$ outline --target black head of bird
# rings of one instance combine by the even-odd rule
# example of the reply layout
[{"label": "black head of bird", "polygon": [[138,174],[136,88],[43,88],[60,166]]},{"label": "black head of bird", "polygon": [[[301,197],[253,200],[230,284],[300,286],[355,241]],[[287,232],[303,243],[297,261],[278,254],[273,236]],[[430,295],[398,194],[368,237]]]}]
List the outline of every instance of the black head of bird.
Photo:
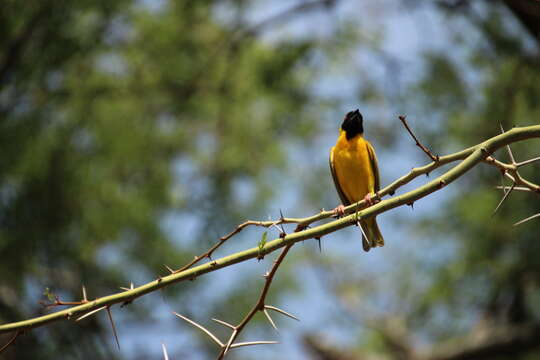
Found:
[{"label": "black head of bird", "polygon": [[347,140],[354,138],[355,136],[363,133],[363,118],[361,113],[357,110],[348,112],[345,117],[343,122],[340,128],[345,131]]}]

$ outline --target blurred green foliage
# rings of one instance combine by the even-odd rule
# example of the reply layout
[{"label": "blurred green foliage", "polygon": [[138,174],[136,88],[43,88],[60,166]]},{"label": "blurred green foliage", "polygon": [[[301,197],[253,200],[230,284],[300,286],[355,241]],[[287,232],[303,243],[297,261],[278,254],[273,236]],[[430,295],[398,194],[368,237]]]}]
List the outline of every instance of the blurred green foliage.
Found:
[{"label": "blurred green foliage", "polygon": [[[260,215],[272,193],[270,172],[287,164],[283,143],[307,141],[317,133],[317,111],[320,107],[310,89],[315,74],[325,63],[319,52],[318,61],[312,61],[316,49],[324,44],[314,37],[262,43],[246,21],[247,4],[241,1],[173,1],[151,2],[123,0],[113,1],[3,1],[0,18],[0,202],[0,321],[5,323],[44,313],[38,304],[44,289],[68,300],[79,299],[83,283],[92,297],[108,294],[133,280],[148,281],[162,271],[164,264],[179,266],[247,214]],[[81,326],[59,323],[45,330],[29,332],[6,354],[7,358],[114,358],[110,351],[111,339],[94,318]],[[200,231],[176,234],[176,240],[163,230],[162,219],[168,215],[186,214],[197,220]],[[249,197],[238,195],[253,188]]]},{"label": "blurred green foliage", "polygon": [[[455,151],[498,133],[500,123],[506,128],[538,122],[540,115],[540,66],[535,43],[502,3],[430,7],[448,19],[448,45],[425,52],[417,61],[425,63],[420,77],[401,91],[392,71],[390,85],[375,77],[374,63],[349,71],[337,97],[320,94],[319,74],[338,74],[354,59],[349,50],[361,47],[373,52],[392,70],[399,68],[380,48],[385,42],[379,35],[359,40],[355,23],[341,17],[326,39],[314,33],[263,39],[264,31],[250,23],[248,1],[24,1],[5,0],[0,15],[0,257],[0,322],[5,323],[45,313],[38,301],[56,296],[66,300],[79,300],[83,283],[91,298],[112,293],[120,286],[148,281],[163,271],[163,264],[179,267],[245,218],[263,218],[284,171],[301,182],[300,196],[304,204],[326,205],[330,182],[328,170],[314,167],[301,151],[322,133],[338,125],[322,123],[329,106],[359,96],[361,107],[387,114],[396,107],[422,110],[414,129],[437,154]],[[323,254],[314,255],[308,247],[287,257],[269,296],[275,304],[284,289],[305,290],[309,283],[306,267],[315,271],[324,289],[308,297],[315,305],[322,295],[331,299],[332,308],[345,307],[346,319],[332,319],[352,341],[351,354],[377,353],[385,357],[412,358],[416,344],[435,349],[451,338],[455,349],[463,348],[474,335],[512,326],[539,324],[540,245],[535,220],[514,229],[511,224],[540,210],[529,194],[513,193],[497,213],[490,217],[502,194],[492,188],[501,183],[500,173],[484,165],[455,184],[455,190],[428,216],[408,224],[414,250],[400,252],[390,243],[382,250],[400,270],[381,275],[369,263],[351,262],[349,250],[342,257],[323,241]],[[79,324],[59,323],[27,333],[4,355],[8,359],[109,359],[126,355],[113,350],[114,342],[105,320],[95,316]],[[205,298],[206,279],[169,289],[161,295],[203,319],[205,310],[220,318],[239,321],[258,295],[259,275],[235,270],[235,279]],[[370,121],[370,136],[381,133],[379,142],[388,148],[400,135],[395,123]],[[139,300],[127,310],[146,325],[156,303]],[[528,143],[512,146],[518,161],[539,155],[536,146]],[[195,345],[201,356],[214,354],[215,348],[206,339]],[[540,183],[538,164],[523,168],[523,176]],[[266,241],[267,234],[255,233],[249,246]],[[535,349],[520,352],[523,358],[539,356]],[[164,223],[174,219],[174,234]],[[509,160],[502,151],[495,156]],[[153,344],[139,344],[147,351]],[[255,326],[250,334],[264,331]]]}]

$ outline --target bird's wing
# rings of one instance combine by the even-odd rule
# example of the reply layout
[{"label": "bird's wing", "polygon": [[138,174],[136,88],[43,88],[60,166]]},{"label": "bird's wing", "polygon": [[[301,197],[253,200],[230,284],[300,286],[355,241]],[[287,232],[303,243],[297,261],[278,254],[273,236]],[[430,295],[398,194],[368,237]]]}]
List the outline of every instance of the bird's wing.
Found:
[{"label": "bird's wing", "polygon": [[376,157],[374,149],[370,143],[366,141],[366,142],[370,164],[374,177],[374,189],[377,193],[380,189],[380,177],[379,173],[377,157]]},{"label": "bird's wing", "polygon": [[329,164],[334,183],[339,196],[344,206],[350,205],[350,201],[347,198],[342,190],[339,182],[337,176],[334,166],[334,161],[333,157],[334,153],[334,148],[333,146],[330,152],[329,163]]}]

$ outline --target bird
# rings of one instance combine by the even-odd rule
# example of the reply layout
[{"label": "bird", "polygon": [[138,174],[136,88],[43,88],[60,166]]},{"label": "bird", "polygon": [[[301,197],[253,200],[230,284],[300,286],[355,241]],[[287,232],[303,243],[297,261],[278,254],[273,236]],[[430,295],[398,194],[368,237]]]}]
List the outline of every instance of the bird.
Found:
[{"label": "bird", "polygon": [[[364,138],[363,117],[358,109],[347,113],[342,123],[337,141],[330,151],[329,163],[334,183],[342,204],[333,210],[339,215],[344,215],[344,207],[364,199],[369,206],[374,204],[373,197],[380,189],[380,178],[377,159],[373,146]],[[362,243],[364,251],[368,252],[371,248],[384,246],[384,239],[377,224],[375,217],[359,220],[362,231]]]}]

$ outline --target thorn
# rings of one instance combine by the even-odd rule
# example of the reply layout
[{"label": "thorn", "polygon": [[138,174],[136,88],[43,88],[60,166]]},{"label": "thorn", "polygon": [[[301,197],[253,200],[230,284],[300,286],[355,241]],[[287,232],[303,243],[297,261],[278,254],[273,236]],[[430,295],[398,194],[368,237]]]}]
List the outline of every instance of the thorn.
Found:
[{"label": "thorn", "polygon": [[429,174],[430,175],[428,171],[425,175],[428,179],[429,178]]},{"label": "thorn", "polygon": [[[368,237],[367,237],[365,232],[362,226],[359,222],[357,222],[357,226],[359,226],[361,230],[363,236],[363,240],[364,238],[366,242],[368,241]],[[370,247],[364,244],[364,240],[363,242],[363,248],[365,252],[368,252],[370,249]]]},{"label": "thorn", "polygon": [[514,165],[517,167],[520,167],[531,163],[536,162],[540,160],[540,157],[537,157],[535,158],[523,161]]},{"label": "thorn", "polygon": [[[514,191],[518,191],[531,192],[532,190],[526,187],[521,187],[515,186],[514,189]],[[497,186],[494,188],[499,189],[500,189],[505,191],[511,188],[511,186],[504,186],[500,185],[502,186]]]},{"label": "thorn", "polygon": [[277,327],[266,309],[263,309],[263,312],[267,318],[271,325],[275,330],[279,332],[278,328]]},{"label": "thorn", "polygon": [[221,347],[223,347],[224,346],[222,342],[212,333],[204,327],[201,325],[178,313],[174,312],[173,313],[173,314],[187,322],[196,327],[202,331],[206,334]]},{"label": "thorn", "polygon": [[[506,145],[507,151],[512,164],[512,165],[516,165],[516,163],[513,154],[509,145]],[[503,133],[505,132],[503,128],[502,123],[499,123],[501,131],[501,133]]]},{"label": "thorn", "polygon": [[535,218],[540,217],[540,213],[536,213],[538,214],[533,215],[518,222],[514,224],[513,225],[513,226],[517,226],[526,222]]},{"label": "thorn", "polygon": [[90,316],[106,308],[106,306],[104,306],[97,309],[95,309],[81,316],[75,320],[77,322],[84,319],[85,318]]},{"label": "thorn", "polygon": [[322,253],[321,238],[322,237],[315,237],[315,238],[318,242],[318,247],[320,252]]},{"label": "thorn", "polygon": [[85,302],[89,301],[87,299],[87,295],[85,286],[83,284],[82,286],[82,291],[83,297],[83,301]]},{"label": "thorn", "polygon": [[515,182],[514,182],[508,191],[505,192],[502,198],[496,207],[491,216],[493,217],[498,210],[509,195],[514,189],[515,185]]},{"label": "thorn", "polygon": [[271,310],[278,312],[295,320],[300,321],[297,317],[277,307],[268,305],[264,305],[265,308]]},{"label": "thorn", "polygon": [[245,342],[237,343],[230,345],[230,348],[236,348],[246,346],[258,345],[271,344],[279,344],[279,342],[275,341],[255,341],[251,342]]},{"label": "thorn", "polygon": [[287,235],[283,225],[284,217],[282,212],[280,208],[280,214],[281,218],[280,219],[281,223],[280,225],[281,231],[279,237],[283,239],[283,238],[287,237],[285,236]]},{"label": "thorn", "polygon": [[14,334],[11,338],[5,345],[0,348],[0,354],[6,350],[9,346],[13,344],[19,335],[23,333],[22,332],[21,330],[16,330]]},{"label": "thorn", "polygon": [[169,360],[166,348],[164,343],[162,343],[162,348],[164,359],[165,360]]},{"label": "thorn", "polygon": [[446,181],[443,179],[442,178],[439,182],[438,186],[440,187],[438,188],[441,188],[445,186],[446,185]]},{"label": "thorn", "polygon": [[275,222],[274,222],[270,225],[274,227],[278,230],[279,234],[280,232],[281,234],[282,230],[281,228],[277,226]]},{"label": "thorn", "polygon": [[411,207],[412,210],[414,210],[414,202],[409,202],[411,203],[407,203],[406,205]]},{"label": "thorn", "polygon": [[389,195],[392,196],[395,194],[395,191],[393,190],[389,192]]},{"label": "thorn", "polygon": [[231,324],[221,320],[214,318],[210,319],[218,323],[228,327],[234,330],[237,328]]},{"label": "thorn", "polygon": [[110,306],[108,306],[106,307],[109,319],[110,320],[113,332],[118,348],[120,351],[120,346],[116,330],[115,326],[110,309]]},{"label": "thorn", "polygon": [[225,347],[224,352],[224,354],[225,356],[232,345],[232,343],[234,340],[237,334],[237,329],[234,329]]}]

